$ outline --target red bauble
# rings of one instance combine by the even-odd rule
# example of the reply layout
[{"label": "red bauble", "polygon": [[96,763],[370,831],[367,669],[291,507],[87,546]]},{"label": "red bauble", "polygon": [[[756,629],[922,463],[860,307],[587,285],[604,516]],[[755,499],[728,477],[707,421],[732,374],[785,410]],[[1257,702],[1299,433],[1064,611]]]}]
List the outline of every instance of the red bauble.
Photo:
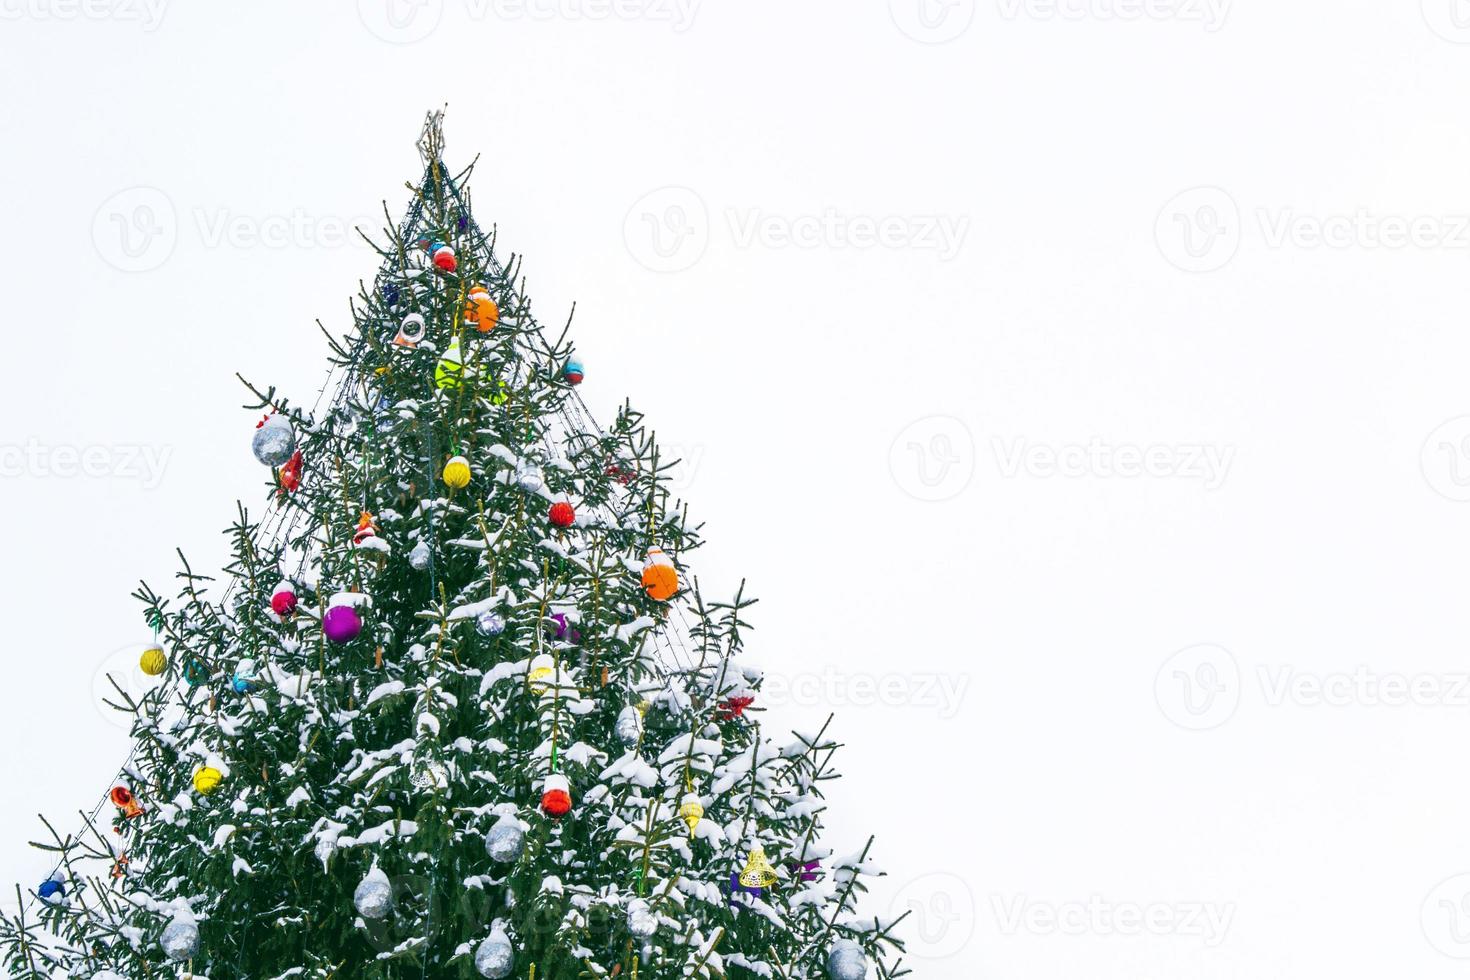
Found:
[{"label": "red bauble", "polygon": [[438,250],[433,256],[433,262],[436,267],[447,272],[454,272],[457,267],[457,259],[455,253],[447,247]]},{"label": "red bauble", "polygon": [[298,602],[296,594],[289,590],[281,590],[272,595],[270,603],[273,612],[277,615],[283,617],[291,615],[295,610]]},{"label": "red bauble", "polygon": [[552,524],[558,527],[564,528],[572,526],[575,521],[575,513],[571,504],[563,501],[555,503],[550,507],[549,518]]},{"label": "red bauble", "polygon": [[543,811],[549,816],[556,818],[563,817],[572,810],[572,801],[569,782],[565,776],[553,773],[546,778],[541,804]]},{"label": "red bauble", "polygon": [[569,793],[560,789],[548,791],[542,798],[541,805],[546,814],[555,818],[563,817],[572,810],[572,801]]}]

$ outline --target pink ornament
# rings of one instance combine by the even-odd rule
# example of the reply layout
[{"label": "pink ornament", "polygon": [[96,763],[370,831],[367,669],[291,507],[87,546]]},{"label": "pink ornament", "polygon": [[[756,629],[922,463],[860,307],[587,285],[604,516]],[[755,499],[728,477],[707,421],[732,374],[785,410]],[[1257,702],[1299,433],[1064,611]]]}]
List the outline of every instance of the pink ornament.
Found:
[{"label": "pink ornament", "polygon": [[343,644],[349,642],[360,634],[363,624],[361,617],[354,606],[348,605],[338,605],[328,609],[322,620],[323,632],[332,643]]},{"label": "pink ornament", "polygon": [[296,595],[292,589],[285,587],[281,587],[272,596],[270,602],[272,610],[279,616],[284,617],[291,615],[296,609],[298,600]]}]

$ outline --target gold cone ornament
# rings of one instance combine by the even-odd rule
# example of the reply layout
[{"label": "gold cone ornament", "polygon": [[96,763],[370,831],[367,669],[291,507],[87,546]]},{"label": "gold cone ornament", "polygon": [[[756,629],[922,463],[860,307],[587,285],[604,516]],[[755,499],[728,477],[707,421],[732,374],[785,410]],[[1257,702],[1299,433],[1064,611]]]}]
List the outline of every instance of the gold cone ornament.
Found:
[{"label": "gold cone ornament", "polygon": [[684,820],[688,827],[690,839],[694,837],[697,827],[704,815],[704,809],[700,800],[696,794],[690,793],[684,796],[678,812],[679,817]]},{"label": "gold cone ornament", "polygon": [[758,844],[752,848],[746,865],[739,876],[740,884],[748,888],[768,888],[774,886],[778,880],[778,876],[774,868],[768,860],[762,846]]}]

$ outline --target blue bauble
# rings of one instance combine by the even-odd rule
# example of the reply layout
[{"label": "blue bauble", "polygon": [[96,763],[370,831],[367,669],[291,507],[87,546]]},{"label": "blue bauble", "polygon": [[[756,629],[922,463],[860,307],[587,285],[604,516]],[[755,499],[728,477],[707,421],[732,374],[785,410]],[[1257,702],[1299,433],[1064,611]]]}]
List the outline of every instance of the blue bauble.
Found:
[{"label": "blue bauble", "polygon": [[59,881],[53,879],[49,879],[41,883],[37,890],[37,895],[42,899],[48,901],[65,894],[65,890],[63,884]]},{"label": "blue bauble", "polygon": [[389,282],[383,285],[381,291],[386,305],[390,307],[396,306],[400,297],[400,290],[398,284]]}]

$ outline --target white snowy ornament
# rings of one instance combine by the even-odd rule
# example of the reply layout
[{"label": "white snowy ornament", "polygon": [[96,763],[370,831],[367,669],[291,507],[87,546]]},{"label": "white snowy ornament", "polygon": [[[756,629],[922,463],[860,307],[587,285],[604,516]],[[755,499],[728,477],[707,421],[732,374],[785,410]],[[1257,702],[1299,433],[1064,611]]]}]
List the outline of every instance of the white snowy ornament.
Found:
[{"label": "white snowy ornament", "polygon": [[374,865],[355,890],[353,900],[358,913],[367,919],[383,919],[393,908],[392,888],[389,879],[381,869]]},{"label": "white snowy ornament", "polygon": [[827,972],[832,980],[865,980],[868,970],[867,959],[860,946],[851,940],[843,939],[834,944],[827,957]]},{"label": "white snowy ornament", "polygon": [[509,976],[514,966],[514,951],[503,929],[497,924],[487,938],[481,942],[475,953],[475,966],[481,976],[495,980],[500,980]]},{"label": "white snowy ornament", "polygon": [[497,635],[504,631],[506,624],[504,617],[498,612],[493,610],[487,610],[478,614],[476,621],[477,627],[480,633],[490,636]]},{"label": "white snowy ornament", "polygon": [[409,559],[411,567],[419,571],[423,571],[429,567],[431,560],[431,551],[426,542],[420,541],[410,550]]},{"label": "white snowy ornament", "polygon": [[615,725],[615,733],[620,742],[626,747],[631,748],[639,744],[643,733],[642,715],[634,706],[627,706],[620,712]]},{"label": "white snowy ornament", "polygon": [[270,467],[278,467],[289,461],[295,451],[295,434],[290,422],[283,416],[272,414],[259,423],[252,440],[252,451],[259,462]]},{"label": "white snowy ornament", "polygon": [[520,858],[524,847],[524,833],[517,818],[507,814],[501,816],[486,834],[485,842],[486,850],[491,859],[499,863],[506,864],[513,863]]},{"label": "white snowy ornament", "polygon": [[515,476],[516,485],[525,493],[537,493],[545,483],[540,468],[528,463],[518,467]]},{"label": "white snowy ornament", "polygon": [[628,929],[631,935],[640,939],[648,939],[656,933],[658,926],[657,916],[653,913],[647,902],[642,899],[637,899],[629,904],[627,914]]},{"label": "white snowy ornament", "polygon": [[416,766],[410,778],[413,785],[418,788],[425,791],[446,788],[450,781],[450,774],[448,768],[443,764],[437,761],[430,760],[421,763]]},{"label": "white snowy ornament", "polygon": [[177,911],[169,923],[164,929],[160,941],[161,946],[168,958],[174,961],[182,961],[190,959],[197,954],[200,944],[200,935],[197,923],[192,913],[186,910]]}]

